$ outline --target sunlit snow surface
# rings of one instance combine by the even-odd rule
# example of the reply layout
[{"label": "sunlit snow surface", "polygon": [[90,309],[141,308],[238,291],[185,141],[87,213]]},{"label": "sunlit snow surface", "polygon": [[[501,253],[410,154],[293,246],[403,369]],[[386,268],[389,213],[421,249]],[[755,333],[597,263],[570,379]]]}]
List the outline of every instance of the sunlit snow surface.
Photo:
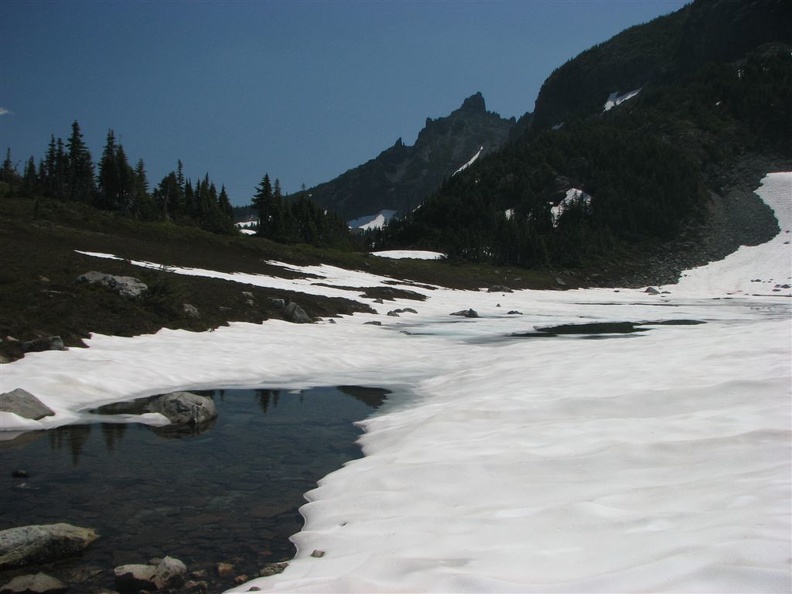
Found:
[{"label": "sunlit snow surface", "polygon": [[[364,457],[325,477],[307,496],[305,529],[293,537],[299,551],[284,573],[244,584],[231,591],[312,592],[783,592],[792,591],[791,470],[791,289],[790,209],[792,174],[769,175],[758,192],[776,211],[782,234],[762,246],[742,249],[724,261],[693,272],[658,296],[636,290],[473,292],[404,285],[429,297],[423,302],[400,300],[373,305],[378,311],[310,325],[271,321],[258,325],[236,323],[209,333],[164,330],[154,335],[131,338],[93,336],[88,349],[35,353],[2,368],[2,392],[21,387],[41,397],[58,415],[36,422],[2,416],[3,429],[47,427],[80,419],[82,410],[104,403],[176,389],[264,385],[287,388],[350,384],[388,387],[394,391],[390,403],[362,424]],[[390,279],[324,266],[302,269],[317,276],[291,280],[186,269],[178,272],[216,276],[276,288],[354,296],[339,287],[372,286]],[[643,332],[605,337],[517,338],[513,333],[533,333],[536,327],[607,321],[651,322]],[[449,313],[473,307],[481,317],[467,320]],[[386,313],[398,307],[418,310],[393,318]],[[659,324],[679,320],[702,320],[700,325]]]},{"label": "sunlit snow surface", "polygon": [[430,260],[444,258],[443,254],[437,252],[420,250],[387,250],[383,251],[373,252],[372,255],[394,259],[426,259]]}]

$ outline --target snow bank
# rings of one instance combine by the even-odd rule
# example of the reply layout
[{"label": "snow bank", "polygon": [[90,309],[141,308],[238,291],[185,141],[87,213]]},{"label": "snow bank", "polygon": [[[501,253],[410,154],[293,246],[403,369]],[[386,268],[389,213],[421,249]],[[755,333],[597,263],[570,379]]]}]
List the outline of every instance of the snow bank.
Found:
[{"label": "snow bank", "polygon": [[444,254],[430,251],[414,250],[384,250],[386,251],[371,252],[375,256],[396,259],[403,259],[407,258],[418,259],[440,259],[444,257]]},{"label": "snow bank", "polygon": [[[789,592],[792,532],[790,528],[791,326],[790,301],[783,292],[735,293],[733,279],[779,279],[789,272],[789,246],[781,237],[747,260],[734,257],[706,281],[692,277],[656,296],[638,290],[520,291],[506,294],[408,286],[427,295],[425,302],[399,300],[375,306],[377,313],[343,317],[334,324],[295,325],[273,320],[260,325],[236,323],[209,333],[163,330],[154,335],[125,338],[94,335],[87,349],[33,353],[3,368],[1,391],[23,387],[57,412],[37,423],[45,428],[87,417],[85,408],[175,389],[266,386],[276,388],[353,384],[389,387],[394,393],[381,411],[362,423],[364,457],[325,477],[307,496],[305,529],[293,537],[299,551],[284,573],[241,585],[230,592],[248,592],[252,586],[268,592],[745,592]],[[554,325],[611,321],[645,322],[644,330],[635,334],[518,339],[515,335]],[[225,275],[197,269],[178,269],[180,273],[212,275],[267,286],[340,294],[344,289],[315,286],[316,279],[278,279],[261,275]],[[324,265],[304,269],[336,287],[380,285],[393,280]],[[769,176],[758,193],[783,216],[783,195],[792,175]],[[467,320],[449,313],[473,307],[481,317]],[[386,312],[399,307],[414,307],[418,313],[392,317]],[[706,322],[681,326],[678,320]]]}]

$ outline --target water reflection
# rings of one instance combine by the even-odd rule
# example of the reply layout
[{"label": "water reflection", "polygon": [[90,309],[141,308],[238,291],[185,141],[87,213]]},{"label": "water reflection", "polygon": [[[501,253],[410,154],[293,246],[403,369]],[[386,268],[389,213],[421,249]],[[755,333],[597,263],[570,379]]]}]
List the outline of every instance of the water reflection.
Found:
[{"label": "water reflection", "polygon": [[261,409],[264,414],[267,414],[270,408],[271,402],[273,407],[277,407],[280,395],[280,390],[269,390],[257,389],[255,392],[260,405]]},{"label": "water reflection", "polygon": [[78,466],[80,455],[91,434],[92,425],[74,425],[65,427],[48,433],[51,450],[58,450],[67,445],[71,452],[72,466]]},{"label": "water reflection", "polygon": [[[213,426],[187,434],[168,433],[165,427],[116,423],[98,423],[69,426],[0,443],[0,501],[0,530],[14,526],[66,522],[96,529],[101,536],[82,556],[48,568],[47,572],[75,585],[73,589],[84,593],[113,590],[112,567],[125,563],[142,563],[153,557],[169,555],[182,559],[191,571],[207,569],[211,591],[222,591],[234,584],[216,575],[215,564],[220,561],[234,563],[237,574],[255,575],[266,563],[292,558],[294,550],[288,538],[303,526],[298,509],[304,502],[303,493],[315,487],[317,480],[362,454],[355,442],[361,431],[353,423],[368,416],[385,398],[387,391],[348,387],[311,389],[298,393],[268,389],[212,391],[219,416]],[[106,415],[139,414],[145,406],[145,400],[102,407],[92,412]],[[24,469],[25,478],[13,477],[12,469]],[[0,572],[0,584],[9,580],[9,572]]]}]

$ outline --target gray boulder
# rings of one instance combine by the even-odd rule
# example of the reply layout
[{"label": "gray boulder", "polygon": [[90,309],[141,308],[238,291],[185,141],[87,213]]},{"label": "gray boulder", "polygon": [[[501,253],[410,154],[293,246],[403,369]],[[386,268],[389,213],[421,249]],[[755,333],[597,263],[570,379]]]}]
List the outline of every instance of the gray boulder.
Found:
[{"label": "gray boulder", "polygon": [[217,416],[216,408],[214,402],[211,398],[187,392],[175,392],[160,396],[150,401],[146,408],[146,412],[153,412],[162,414],[174,424],[185,425],[200,425],[209,421]]},{"label": "gray boulder", "polygon": [[128,276],[117,276],[95,271],[91,271],[77,277],[76,281],[84,283],[97,284],[110,290],[116,292],[123,297],[133,299],[138,297],[149,288],[148,286],[137,278]]},{"label": "gray boulder", "polygon": [[285,315],[287,320],[293,323],[313,323],[313,319],[298,305],[294,302],[289,302],[285,308]]},{"label": "gray boulder", "polygon": [[55,414],[51,409],[44,404],[35,396],[23,389],[18,388],[6,393],[0,394],[0,412],[10,412],[24,418],[38,420],[46,416],[51,416]]},{"label": "gray boulder", "polygon": [[467,310],[462,310],[454,312],[449,315],[464,317],[469,318],[479,318],[479,314],[472,308]]},{"label": "gray boulder", "polygon": [[136,594],[142,591],[156,591],[182,587],[187,571],[185,564],[181,560],[165,556],[162,560],[154,560],[149,564],[131,564],[119,566],[114,569],[116,587],[120,594]]},{"label": "gray boulder", "polygon": [[0,587],[0,594],[61,594],[67,592],[68,586],[58,579],[40,572],[36,574],[24,575],[14,577],[11,581]]},{"label": "gray boulder", "polygon": [[20,346],[23,352],[40,352],[50,350],[65,350],[64,342],[60,336],[53,336],[49,337],[38,338],[30,341],[23,342]]},{"label": "gray boulder", "polygon": [[95,540],[98,536],[93,529],[79,527],[64,523],[48,525],[31,525],[12,528],[0,531],[0,569],[8,567],[22,566],[34,563],[45,563],[83,550]]}]

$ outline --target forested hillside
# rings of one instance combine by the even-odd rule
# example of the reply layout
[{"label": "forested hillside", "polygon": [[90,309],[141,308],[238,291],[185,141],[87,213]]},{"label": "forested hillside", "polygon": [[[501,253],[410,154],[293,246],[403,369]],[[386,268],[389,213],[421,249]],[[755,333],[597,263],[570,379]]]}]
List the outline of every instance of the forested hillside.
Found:
[{"label": "forested hillside", "polygon": [[[789,43],[792,30],[778,24],[789,15],[791,3],[773,2],[699,1],[676,13],[629,30],[570,61],[548,78],[538,99],[533,127],[517,140],[450,179],[415,212],[392,224],[374,240],[386,247],[417,246],[445,251],[453,258],[530,266],[576,267],[597,256],[614,253],[631,243],[660,245],[683,237],[693,246],[719,206],[718,201],[736,181],[730,173],[738,166],[757,159],[779,164],[792,162],[792,54]],[[725,22],[726,47],[712,33]],[[631,90],[640,91],[621,103],[612,99]],[[738,17],[751,25],[743,31],[734,25]]]}]

